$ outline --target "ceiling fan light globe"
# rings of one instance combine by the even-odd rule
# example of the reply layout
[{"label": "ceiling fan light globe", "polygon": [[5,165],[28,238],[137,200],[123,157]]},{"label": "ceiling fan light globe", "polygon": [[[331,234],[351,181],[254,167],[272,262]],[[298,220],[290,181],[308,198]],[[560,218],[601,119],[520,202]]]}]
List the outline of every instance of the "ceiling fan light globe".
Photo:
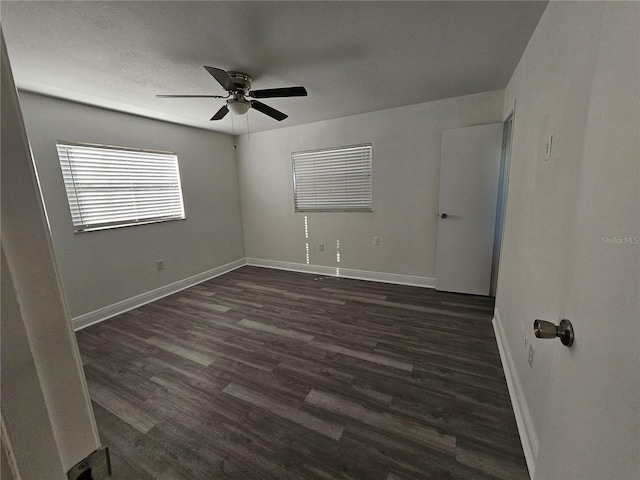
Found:
[{"label": "ceiling fan light globe", "polygon": [[250,105],[247,101],[231,99],[227,101],[227,105],[230,112],[235,115],[242,115],[246,114],[250,107]]}]

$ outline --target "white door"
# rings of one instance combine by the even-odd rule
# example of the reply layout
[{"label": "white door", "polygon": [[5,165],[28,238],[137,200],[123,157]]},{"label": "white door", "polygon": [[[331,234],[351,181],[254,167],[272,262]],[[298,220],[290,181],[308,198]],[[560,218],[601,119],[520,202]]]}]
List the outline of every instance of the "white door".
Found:
[{"label": "white door", "polygon": [[483,125],[443,131],[441,162],[436,270],[436,286],[437,290],[483,295],[489,295],[490,291],[493,252],[503,123]]}]

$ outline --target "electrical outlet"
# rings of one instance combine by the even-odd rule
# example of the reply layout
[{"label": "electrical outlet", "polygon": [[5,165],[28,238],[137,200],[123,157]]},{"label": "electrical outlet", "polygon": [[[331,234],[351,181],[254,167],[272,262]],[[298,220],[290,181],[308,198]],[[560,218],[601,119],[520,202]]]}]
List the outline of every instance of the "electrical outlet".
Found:
[{"label": "electrical outlet", "polygon": [[532,345],[529,345],[528,362],[530,368],[533,368],[534,358],[534,350]]},{"label": "electrical outlet", "polygon": [[378,246],[380,242],[380,240],[378,236],[374,236],[373,239],[373,244],[374,246]]},{"label": "electrical outlet", "polygon": [[165,266],[164,264],[164,260],[158,260],[156,263],[157,270],[159,271],[164,270]]},{"label": "electrical outlet", "polygon": [[318,245],[318,249],[320,252],[324,252],[325,250],[325,244],[323,243],[319,243]]}]

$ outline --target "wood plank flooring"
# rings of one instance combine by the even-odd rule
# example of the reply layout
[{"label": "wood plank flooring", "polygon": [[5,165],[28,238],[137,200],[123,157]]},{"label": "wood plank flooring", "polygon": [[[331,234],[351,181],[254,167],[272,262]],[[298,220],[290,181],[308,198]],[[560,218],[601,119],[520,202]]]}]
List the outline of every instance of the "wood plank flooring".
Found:
[{"label": "wood plank flooring", "polygon": [[376,283],[251,267],[245,267],[78,332],[77,336],[102,442],[110,448],[115,479],[366,479],[379,480],[426,479],[527,479],[528,475],[491,324],[493,303],[489,298],[438,292],[430,289]]}]

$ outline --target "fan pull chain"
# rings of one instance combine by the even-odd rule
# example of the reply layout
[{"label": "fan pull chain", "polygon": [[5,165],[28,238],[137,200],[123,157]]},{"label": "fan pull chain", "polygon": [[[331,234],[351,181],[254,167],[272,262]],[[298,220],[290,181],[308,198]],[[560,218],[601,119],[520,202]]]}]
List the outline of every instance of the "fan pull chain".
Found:
[{"label": "fan pull chain", "polygon": [[250,138],[249,123],[249,113],[247,110],[246,118],[247,128],[248,142],[250,142]]},{"label": "fan pull chain", "polygon": [[237,148],[235,132],[234,121],[234,116],[232,113],[231,115],[232,129],[233,142],[233,146],[234,152]]},{"label": "fan pull chain", "polygon": [[234,116],[236,115],[231,114],[232,126],[232,134],[235,138],[235,133],[234,120]]}]

